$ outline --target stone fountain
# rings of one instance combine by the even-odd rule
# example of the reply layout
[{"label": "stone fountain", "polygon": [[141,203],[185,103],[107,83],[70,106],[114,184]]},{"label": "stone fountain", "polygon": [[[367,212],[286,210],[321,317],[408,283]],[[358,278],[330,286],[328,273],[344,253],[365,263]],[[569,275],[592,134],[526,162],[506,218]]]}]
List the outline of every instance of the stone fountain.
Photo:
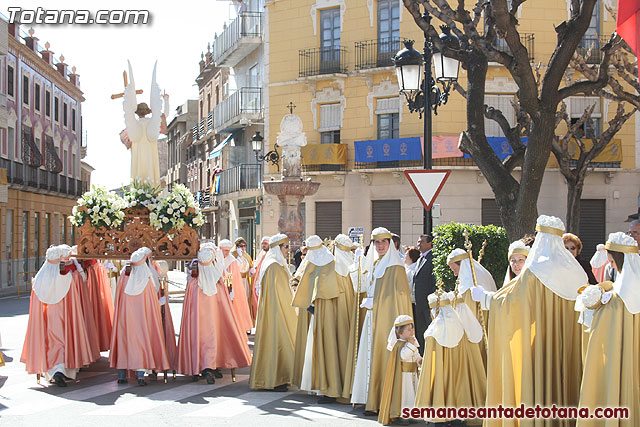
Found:
[{"label": "stone fountain", "polygon": [[264,181],[264,188],[267,193],[277,196],[280,202],[280,216],[278,222],[279,231],[286,234],[289,238],[292,250],[300,246],[302,242],[304,225],[301,213],[301,203],[305,196],[313,195],[317,192],[320,183],[303,180],[301,173],[301,147],[307,144],[306,136],[303,131],[302,121],[298,115],[291,113],[284,116],[280,125],[280,131],[277,137],[277,145],[282,147],[282,170],[283,174],[281,180]]}]

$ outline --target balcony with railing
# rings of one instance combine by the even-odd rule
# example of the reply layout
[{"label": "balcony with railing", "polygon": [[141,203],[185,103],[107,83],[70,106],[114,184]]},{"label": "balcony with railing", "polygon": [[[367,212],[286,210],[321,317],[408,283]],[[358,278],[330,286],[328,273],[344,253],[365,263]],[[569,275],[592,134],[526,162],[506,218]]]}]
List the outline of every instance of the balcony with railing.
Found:
[{"label": "balcony with railing", "polygon": [[[535,42],[534,34],[528,33],[520,33],[520,40],[521,42],[527,50],[530,62],[534,62],[535,58],[535,54],[534,49],[535,45],[534,40]],[[509,46],[504,38],[496,38],[493,45],[497,50],[510,54],[511,52]]]},{"label": "balcony with railing", "polygon": [[601,49],[608,42],[609,38],[605,36],[601,36],[599,37],[583,37],[580,42],[576,50],[576,53],[584,57],[588,65],[589,64],[599,64],[603,57],[603,53]]},{"label": "balcony with railing", "polygon": [[262,172],[260,164],[245,164],[224,170],[220,172],[219,181],[219,185],[214,194],[222,195],[245,190],[249,190],[260,189],[262,184]]},{"label": "balcony with railing", "polygon": [[204,210],[213,207],[214,198],[211,194],[211,188],[207,188],[199,191],[195,194],[196,201],[199,203],[199,207]]},{"label": "balcony with railing", "polygon": [[355,53],[356,57],[355,66],[356,71],[387,67],[392,67],[393,63],[392,59],[401,48],[401,39],[381,39],[379,40],[371,40],[355,42]]},{"label": "balcony with railing", "polygon": [[299,77],[310,77],[328,74],[347,74],[346,49],[342,47],[322,47],[302,50],[299,51]]},{"label": "balcony with railing", "polygon": [[218,67],[233,67],[262,43],[262,12],[243,12],[218,36],[214,39],[213,48],[213,59]]},{"label": "balcony with railing", "polygon": [[301,148],[302,166],[303,172],[309,173],[314,172],[346,171],[347,161],[347,144],[309,144]]},{"label": "balcony with railing", "polygon": [[213,125],[216,133],[229,133],[236,129],[247,126],[251,121],[255,121],[261,119],[263,106],[262,97],[262,88],[252,87],[243,87],[238,90],[225,99],[219,104],[215,106],[213,114]]},{"label": "balcony with railing", "polygon": [[50,172],[44,169],[30,166],[25,166],[23,163],[0,158],[0,168],[6,169],[8,184],[21,186],[24,191],[36,191],[40,192],[45,191],[71,196],[79,196],[88,190],[88,184],[80,180]]}]

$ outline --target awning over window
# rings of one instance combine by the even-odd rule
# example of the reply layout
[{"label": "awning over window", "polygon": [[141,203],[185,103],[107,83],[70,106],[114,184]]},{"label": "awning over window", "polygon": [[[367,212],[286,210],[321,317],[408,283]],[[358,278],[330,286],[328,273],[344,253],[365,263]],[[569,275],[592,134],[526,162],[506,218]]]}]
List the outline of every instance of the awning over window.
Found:
[{"label": "awning over window", "polygon": [[224,148],[233,138],[233,134],[230,134],[225,140],[216,147],[214,149],[209,155],[209,159],[212,159],[217,157],[221,155]]}]

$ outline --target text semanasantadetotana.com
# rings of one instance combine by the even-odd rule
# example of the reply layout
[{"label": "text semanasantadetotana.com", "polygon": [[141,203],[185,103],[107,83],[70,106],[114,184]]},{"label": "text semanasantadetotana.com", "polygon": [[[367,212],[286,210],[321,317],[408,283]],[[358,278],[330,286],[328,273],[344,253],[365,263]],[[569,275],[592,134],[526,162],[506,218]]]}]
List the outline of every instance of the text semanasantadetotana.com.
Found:
[{"label": "text semanasantadetotana.com", "polygon": [[402,408],[402,418],[429,419],[579,419],[591,418],[598,419],[629,419],[629,409],[625,407],[603,408],[597,408],[593,410],[589,408],[565,407],[558,407],[554,405],[547,407],[540,406],[528,407],[523,404],[518,407],[504,407],[500,405],[496,407],[463,407],[457,408],[451,407],[429,408]]}]

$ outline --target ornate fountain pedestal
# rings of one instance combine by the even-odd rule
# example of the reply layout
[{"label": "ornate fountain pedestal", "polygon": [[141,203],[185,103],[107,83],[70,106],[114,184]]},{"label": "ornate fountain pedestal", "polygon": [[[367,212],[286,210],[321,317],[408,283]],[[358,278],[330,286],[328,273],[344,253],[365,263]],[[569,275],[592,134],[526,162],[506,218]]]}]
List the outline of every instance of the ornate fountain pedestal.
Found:
[{"label": "ornate fountain pedestal", "polygon": [[263,182],[264,188],[267,193],[277,196],[280,202],[280,216],[278,222],[278,230],[289,237],[292,252],[302,244],[304,225],[301,213],[301,204],[305,196],[314,195],[318,190],[320,183],[303,180],[301,176],[301,147],[307,145],[306,137],[302,130],[302,122],[298,115],[288,114],[283,119],[280,126],[281,131],[277,138],[277,143],[283,150],[282,160],[283,164],[283,175],[281,180]]}]

